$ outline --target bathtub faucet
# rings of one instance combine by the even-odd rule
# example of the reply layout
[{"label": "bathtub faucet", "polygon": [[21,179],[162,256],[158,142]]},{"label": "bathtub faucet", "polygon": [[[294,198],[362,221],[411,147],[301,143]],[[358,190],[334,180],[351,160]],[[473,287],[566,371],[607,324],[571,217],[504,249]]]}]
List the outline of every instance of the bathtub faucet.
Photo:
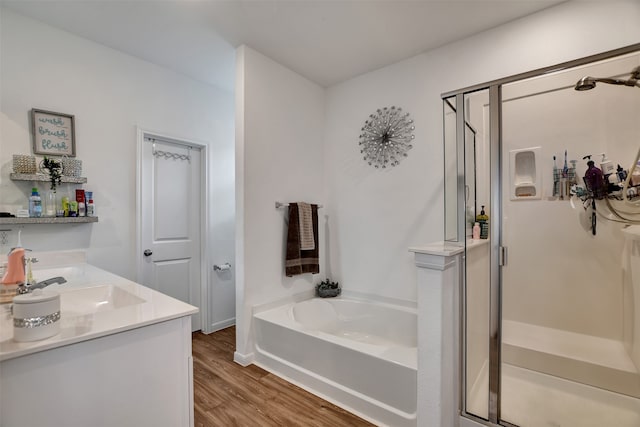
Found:
[{"label": "bathtub faucet", "polygon": [[60,276],[54,277],[34,284],[24,283],[18,286],[17,290],[18,294],[24,294],[29,293],[36,289],[42,289],[52,284],[61,284],[66,283],[66,279]]}]

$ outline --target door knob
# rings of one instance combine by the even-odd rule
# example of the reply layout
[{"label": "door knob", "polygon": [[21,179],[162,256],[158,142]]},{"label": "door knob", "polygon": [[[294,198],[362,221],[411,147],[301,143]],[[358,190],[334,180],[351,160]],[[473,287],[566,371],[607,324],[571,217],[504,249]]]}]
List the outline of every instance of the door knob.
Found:
[{"label": "door knob", "polygon": [[154,253],[149,249],[145,249],[147,250],[144,250],[143,254],[148,257],[149,256],[150,256]]}]

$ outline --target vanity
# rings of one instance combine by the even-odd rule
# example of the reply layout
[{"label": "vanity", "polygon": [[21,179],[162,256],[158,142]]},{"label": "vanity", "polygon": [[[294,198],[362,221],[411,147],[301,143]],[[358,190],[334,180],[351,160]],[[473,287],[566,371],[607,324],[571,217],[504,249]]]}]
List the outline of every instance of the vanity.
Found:
[{"label": "vanity", "polygon": [[193,426],[193,383],[191,341],[191,315],[197,312],[197,308],[86,263],[83,253],[32,254],[41,260],[32,271],[38,281],[62,275],[68,283],[48,286],[60,293],[60,333],[44,340],[29,342],[13,341],[13,323],[8,304],[0,306],[0,425],[4,427],[45,426],[85,427],[138,426]]}]

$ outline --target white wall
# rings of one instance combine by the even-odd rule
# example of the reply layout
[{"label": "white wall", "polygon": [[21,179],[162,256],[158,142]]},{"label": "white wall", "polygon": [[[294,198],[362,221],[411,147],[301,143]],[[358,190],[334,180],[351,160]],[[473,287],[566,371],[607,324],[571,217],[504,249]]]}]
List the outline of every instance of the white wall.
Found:
[{"label": "white wall", "polygon": [[[332,221],[329,247],[330,259],[328,271],[348,289],[415,300],[415,268],[405,248],[413,245],[441,239],[443,235],[443,205],[442,110],[441,93],[633,44],[640,40],[640,1],[630,1],[613,5],[602,2],[569,2],[356,78],[328,89],[325,146],[325,179]],[[362,161],[358,146],[359,129],[370,112],[387,105],[401,106],[414,116],[416,129],[415,147],[397,168],[387,171],[374,170]]]},{"label": "white wall", "polygon": [[[438,93],[425,93],[425,74],[420,71],[430,68],[423,55],[360,77],[329,89],[327,96],[327,121],[325,139],[325,180],[330,204],[330,257],[329,274],[338,279],[346,290],[416,301],[414,259],[407,247],[443,239],[442,132],[431,135],[435,129],[441,129],[442,106],[438,101]],[[370,166],[363,160],[358,143],[360,130],[368,116],[379,108],[393,106],[402,107],[415,121],[415,141],[406,158],[396,167],[383,170]],[[436,114],[424,115],[432,101],[440,108]]]},{"label": "white wall", "polygon": [[[239,48],[238,61],[236,130],[237,240],[238,278],[237,311],[245,314],[238,322],[237,353],[248,355],[251,350],[250,316],[253,305],[312,288],[312,278],[284,279],[282,267],[285,213],[274,209],[274,201],[307,200],[325,202],[322,243],[326,243],[325,261],[326,275],[339,280],[346,290],[416,301],[415,268],[408,247],[442,239],[444,210],[443,191],[442,104],[441,93],[633,44],[640,40],[640,1],[629,1],[614,5],[591,2],[569,2],[353,79],[324,90],[248,48]],[[360,129],[369,114],[382,107],[398,105],[413,116],[416,128],[414,148],[398,167],[386,170],[376,170],[363,162],[358,143]]]},{"label": "white wall", "polygon": [[237,312],[237,354],[246,355],[252,351],[250,333],[251,309],[254,305],[276,300],[301,292],[311,290],[324,274],[325,217],[327,210],[319,210],[320,255],[320,275],[305,274],[291,278],[284,277],[284,259],[288,213],[284,209],[275,209],[275,202],[305,201],[325,205],[322,176],[323,157],[322,142],[324,127],[324,92],[322,88],[246,46],[238,48],[237,82],[236,171],[237,195]]},{"label": "white wall", "polygon": [[[83,174],[89,179],[84,188],[93,191],[99,222],[91,225],[25,225],[22,235],[23,245],[36,250],[87,249],[89,263],[131,279],[135,279],[136,128],[140,128],[204,143],[210,146],[211,215],[209,219],[210,231],[211,263],[234,262],[233,135],[233,95],[206,84],[22,16],[2,8],[1,25],[1,75],[0,210],[14,212],[20,206],[25,206],[30,183],[9,181],[12,154],[32,154],[32,146],[28,118],[31,108],[37,108],[73,114],[76,119],[77,158],[83,160]],[[220,291],[224,296],[212,301],[214,322],[233,317],[233,276],[223,277],[211,275],[212,293]]]},{"label": "white wall", "polygon": [[[580,184],[587,168],[585,155],[592,155],[597,165],[602,157],[596,155],[605,152],[615,165],[620,164],[626,169],[630,167],[640,145],[640,90],[601,84],[590,92],[576,92],[572,87],[583,75],[606,76],[627,74],[640,64],[640,55],[636,54],[596,65],[506,86],[503,90],[503,157],[508,159],[510,150],[539,146],[541,150],[536,169],[543,177],[542,200],[510,200],[507,196],[503,203],[503,244],[509,248],[509,263],[503,270],[503,316],[508,319],[612,339],[621,340],[623,328],[623,300],[622,253],[624,242],[620,224],[597,218],[597,235],[590,233],[590,217],[579,202],[572,203],[552,198],[553,155],[561,168],[564,161],[564,149],[568,151],[568,160],[577,159],[577,176]],[[508,167],[503,173],[503,194],[508,194],[510,185]],[[603,215],[608,212],[604,200],[596,207]]]}]

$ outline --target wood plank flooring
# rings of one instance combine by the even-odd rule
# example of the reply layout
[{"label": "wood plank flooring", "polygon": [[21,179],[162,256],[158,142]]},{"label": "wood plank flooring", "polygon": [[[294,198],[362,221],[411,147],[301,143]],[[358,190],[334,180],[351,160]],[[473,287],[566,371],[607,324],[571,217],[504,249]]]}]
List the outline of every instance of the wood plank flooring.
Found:
[{"label": "wood plank flooring", "polygon": [[367,426],[373,425],[356,416],[254,365],[243,367],[233,362],[233,354],[235,347],[235,326],[207,335],[197,332],[193,334],[194,401],[195,405],[195,427],[232,427],[305,426],[314,427]]}]

